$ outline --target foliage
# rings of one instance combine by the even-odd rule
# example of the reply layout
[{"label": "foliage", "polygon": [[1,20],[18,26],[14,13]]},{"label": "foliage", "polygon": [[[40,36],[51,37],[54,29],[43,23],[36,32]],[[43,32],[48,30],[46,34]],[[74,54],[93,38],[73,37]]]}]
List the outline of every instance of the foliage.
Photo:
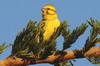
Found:
[{"label": "foliage", "polygon": [[13,44],[6,45],[6,43],[2,43],[4,44],[0,45],[0,54],[7,48],[11,46]]},{"label": "foliage", "polygon": [[[57,44],[56,39],[57,41],[57,36],[58,38],[61,34],[62,35],[64,39],[63,46],[63,47],[62,51],[59,51],[62,52],[63,52],[66,48],[67,49],[69,48],[73,45],[71,44],[74,44],[79,37],[80,36],[83,34],[88,26],[88,25],[83,23],[83,24],[72,31],[68,28],[69,26],[67,22],[67,21],[60,22],[62,23],[60,25],[50,38],[49,40],[45,41],[43,41],[43,35],[44,31],[43,29],[38,27],[37,25],[36,27],[36,22],[35,22],[32,20],[30,20],[26,28],[23,29],[16,37],[15,42],[14,40],[14,45],[12,47],[12,52],[11,56],[18,57],[25,57],[29,58],[32,57],[35,59],[33,60],[43,59],[47,58],[49,55],[59,53],[59,52],[56,48]],[[96,21],[98,20],[93,20],[91,17],[89,21],[88,19],[87,21],[92,28],[90,32],[90,35],[86,41],[84,48],[83,46],[83,50],[84,54],[86,52],[91,48],[97,44],[95,43],[99,43],[100,42],[100,38],[96,38],[99,33],[100,35],[100,22]],[[54,65],[57,66],[73,66],[72,62],[71,61],[73,60],[69,60],[65,61],[55,61]],[[89,62],[90,60],[93,58],[91,57],[91,59],[89,58],[88,57]]]},{"label": "foliage", "polygon": [[79,36],[83,34],[88,26],[86,24],[82,24],[82,25],[78,27],[71,32],[70,29],[65,30],[67,29],[65,28],[62,32],[62,36],[64,37],[63,50],[64,50],[71,47],[72,44],[77,40]]},{"label": "foliage", "polygon": [[96,21],[98,20],[93,20],[91,17],[89,22],[89,20],[86,21],[88,22],[91,27],[92,25],[92,28],[90,32],[90,35],[86,41],[86,43],[83,49],[84,51],[85,52],[86,52],[91,48],[97,44],[95,43],[100,43],[100,38],[95,38],[99,35],[97,34],[100,34],[100,22]]},{"label": "foliage", "polygon": [[37,22],[33,22],[31,19],[29,22],[29,23],[26,28],[21,31],[16,37],[15,42],[14,40],[14,45],[12,47],[12,55],[16,55],[14,56],[20,55],[18,56],[22,55],[26,55],[27,54],[29,49],[28,45],[31,44],[28,42],[32,40],[30,39],[35,36],[32,36],[33,33],[31,32],[34,31],[35,32],[36,31],[35,24]]},{"label": "foliage", "polygon": [[[55,52],[56,48],[56,38],[60,35],[62,31],[60,31],[68,25],[64,23],[66,22],[62,22],[61,25],[51,37],[50,40],[44,42],[42,41],[44,30],[40,28],[37,26],[35,26],[36,22],[35,22],[31,20],[30,20],[26,28],[22,29],[24,30],[20,32],[16,37],[13,47],[12,51],[12,55],[10,56],[15,56],[20,57],[24,55],[31,55],[35,57],[35,59],[41,59],[42,57],[42,59],[47,57],[49,55],[53,53],[54,50]],[[41,40],[40,41],[42,42],[38,42],[39,37]]]},{"label": "foliage", "polygon": [[87,57],[88,60],[93,64],[99,64],[100,62],[100,56],[90,56],[92,57]]},{"label": "foliage", "polygon": [[[84,53],[88,51],[88,50],[96,45],[96,43],[100,43],[100,38],[97,38],[97,37],[100,33],[100,22],[96,20],[93,20],[91,17],[89,21],[88,19],[87,21],[92,28],[90,32],[90,35],[86,41],[85,45],[83,49],[83,51]],[[91,57],[87,57],[87,58],[91,63],[96,64],[100,63],[100,56],[96,56],[96,58],[93,54]],[[95,54],[95,53],[94,52],[94,54]]]},{"label": "foliage", "polygon": [[66,60],[68,61],[58,62],[54,63],[54,66],[73,66],[72,61],[73,60]]}]

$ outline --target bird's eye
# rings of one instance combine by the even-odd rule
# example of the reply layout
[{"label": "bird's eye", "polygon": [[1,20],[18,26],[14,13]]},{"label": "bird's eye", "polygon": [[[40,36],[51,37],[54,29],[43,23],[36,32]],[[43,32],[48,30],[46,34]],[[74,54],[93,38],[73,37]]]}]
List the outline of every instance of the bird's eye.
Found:
[{"label": "bird's eye", "polygon": [[50,8],[47,8],[47,10],[50,10]]}]

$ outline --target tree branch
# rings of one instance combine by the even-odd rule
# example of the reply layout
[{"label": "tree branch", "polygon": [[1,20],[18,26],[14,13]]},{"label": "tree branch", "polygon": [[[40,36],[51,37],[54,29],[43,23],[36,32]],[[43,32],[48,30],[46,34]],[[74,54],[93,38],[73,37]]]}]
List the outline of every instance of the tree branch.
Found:
[{"label": "tree branch", "polygon": [[92,48],[88,51],[85,53],[82,52],[82,50],[74,51],[65,51],[62,53],[60,53],[53,55],[48,56],[46,59],[42,60],[36,60],[34,61],[24,58],[25,59],[21,58],[17,58],[9,57],[5,59],[1,60],[0,61],[0,66],[23,66],[31,64],[35,64],[44,63],[51,63],[52,64],[56,62],[57,61],[61,61],[65,60],[74,59],[83,58],[93,56],[100,56],[100,47],[95,47],[97,48]]}]

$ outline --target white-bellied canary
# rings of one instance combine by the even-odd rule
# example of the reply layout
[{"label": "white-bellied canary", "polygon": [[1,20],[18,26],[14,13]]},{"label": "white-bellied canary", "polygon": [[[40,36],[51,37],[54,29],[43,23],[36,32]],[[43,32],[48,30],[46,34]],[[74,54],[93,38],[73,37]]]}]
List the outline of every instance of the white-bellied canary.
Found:
[{"label": "white-bellied canary", "polygon": [[40,22],[38,26],[44,30],[45,31],[43,35],[43,41],[49,40],[49,39],[56,30],[60,25],[60,22],[57,15],[56,9],[53,5],[49,4],[45,5],[41,10],[42,10],[42,16],[43,18]]}]

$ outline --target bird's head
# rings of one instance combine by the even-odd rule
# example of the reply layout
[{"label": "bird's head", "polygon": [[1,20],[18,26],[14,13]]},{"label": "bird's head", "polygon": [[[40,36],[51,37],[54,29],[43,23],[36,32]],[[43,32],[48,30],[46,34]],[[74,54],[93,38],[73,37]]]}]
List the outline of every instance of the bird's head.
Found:
[{"label": "bird's head", "polygon": [[42,15],[44,19],[48,19],[57,18],[56,8],[52,5],[50,4],[45,5],[41,10],[42,10]]}]

